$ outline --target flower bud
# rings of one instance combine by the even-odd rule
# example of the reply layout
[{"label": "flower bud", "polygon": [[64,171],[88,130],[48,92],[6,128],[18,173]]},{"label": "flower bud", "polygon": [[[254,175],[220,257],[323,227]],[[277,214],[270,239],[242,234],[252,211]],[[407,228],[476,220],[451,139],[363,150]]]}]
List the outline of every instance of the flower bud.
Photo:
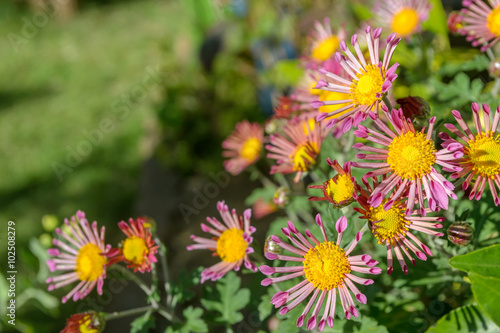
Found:
[{"label": "flower bud", "polygon": [[405,117],[411,119],[416,129],[418,130],[422,128],[428,124],[430,113],[430,107],[428,103],[422,98],[417,96],[409,96],[405,98],[397,99],[396,102],[401,106],[403,113]]},{"label": "flower bud", "polygon": [[285,207],[289,202],[291,197],[291,193],[289,189],[286,187],[279,187],[274,194],[273,200],[274,204],[281,208]]},{"label": "flower bud", "polygon": [[500,59],[498,58],[496,58],[492,61],[491,62],[489,68],[489,73],[492,78],[500,78]]},{"label": "flower bud", "polygon": [[458,221],[449,226],[447,231],[448,239],[454,244],[460,246],[466,246],[472,241],[473,237],[474,230],[470,222]]},{"label": "flower bud", "polygon": [[[283,249],[272,239],[272,236],[268,236],[270,237],[267,237],[264,246],[264,254],[269,253],[271,253],[279,255],[283,253]],[[282,239],[278,236],[275,237],[277,237],[281,240]]]}]

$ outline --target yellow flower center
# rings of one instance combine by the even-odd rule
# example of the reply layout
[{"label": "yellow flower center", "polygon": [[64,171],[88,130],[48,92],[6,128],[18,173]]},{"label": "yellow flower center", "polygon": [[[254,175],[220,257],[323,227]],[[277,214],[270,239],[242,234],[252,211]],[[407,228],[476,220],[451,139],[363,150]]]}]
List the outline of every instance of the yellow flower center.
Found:
[{"label": "yellow flower center", "polygon": [[248,139],[247,139],[243,145],[239,153],[240,156],[249,162],[253,162],[259,157],[262,145],[261,141],[257,138],[253,137]]},{"label": "yellow flower center", "polygon": [[354,186],[349,174],[345,174],[343,175],[339,175],[336,179],[336,184],[333,179],[330,179],[327,184],[326,191],[328,195],[334,202],[339,203],[351,199],[353,195],[354,191]]},{"label": "yellow flower center", "polygon": [[244,258],[248,244],[243,238],[243,230],[231,228],[224,231],[217,241],[217,245],[216,254],[220,257],[222,261],[229,262],[236,262]]},{"label": "yellow flower center", "polygon": [[384,206],[387,200],[383,200],[383,204],[376,208],[370,207],[369,221],[373,223],[372,232],[377,239],[379,244],[386,244],[389,240],[394,246],[395,242],[394,237],[398,237],[400,234],[404,236],[408,230],[409,223],[405,218],[403,212],[399,207],[400,203],[396,201],[389,210],[385,211]]},{"label": "yellow flower center", "polygon": [[303,122],[303,132],[307,135],[313,131],[314,131],[316,122],[314,118],[312,118],[308,120]]},{"label": "yellow flower center", "polygon": [[334,35],[330,37],[322,40],[323,41],[318,42],[316,46],[313,48],[312,53],[312,57],[318,61],[324,61],[328,59],[339,46],[340,43],[338,37]]},{"label": "yellow flower center", "polygon": [[392,20],[391,29],[400,36],[405,36],[411,34],[416,28],[419,21],[418,14],[415,9],[411,8],[403,8],[394,15]]},{"label": "yellow flower center", "polygon": [[427,140],[425,135],[420,132],[408,132],[395,138],[389,146],[389,151],[387,161],[396,174],[404,179],[413,179],[420,178],[424,175],[428,174],[435,162],[435,154],[436,150],[432,140]]},{"label": "yellow flower center", "polygon": [[494,136],[494,133],[490,132],[483,133],[476,135],[474,139],[469,141],[468,146],[465,150],[465,154],[469,157],[471,162],[473,165],[473,170],[477,172],[480,176],[485,177],[494,178],[494,176],[500,174],[500,135]]},{"label": "yellow flower center", "polygon": [[293,165],[293,171],[307,171],[310,165],[314,165],[316,163],[315,158],[319,153],[319,150],[316,143],[306,142],[307,143],[299,144],[294,151],[290,156],[290,160]]},{"label": "yellow flower center", "polygon": [[148,255],[149,250],[144,239],[136,236],[133,236],[128,238],[124,241],[122,249],[125,259],[130,262],[134,264],[139,265],[144,262],[144,257]]},{"label": "yellow flower center", "polygon": [[[349,94],[342,93],[322,90],[319,96],[319,100],[322,101],[345,100],[350,98]],[[325,105],[320,107],[319,110],[320,112],[324,112],[328,113],[333,112],[339,109],[348,105],[350,103],[341,103],[343,104],[329,105]],[[346,110],[346,111],[341,112],[330,117],[329,116],[330,119],[339,117],[345,113],[349,111],[350,110]]]},{"label": "yellow flower center", "polygon": [[89,328],[91,324],[91,317],[92,316],[88,315],[78,322],[82,325],[79,326],[79,332],[82,333],[99,333],[99,331],[98,330],[93,328]]},{"label": "yellow flower center", "polygon": [[351,268],[347,258],[343,249],[339,248],[335,243],[328,241],[315,246],[308,251],[304,257],[303,265],[306,279],[313,284],[315,288],[322,290],[330,290],[337,287],[343,283],[345,275],[351,273]]},{"label": "yellow flower center", "polygon": [[317,96],[322,94],[323,90],[319,89],[315,89],[315,87],[317,84],[317,82],[316,81],[312,81],[309,87],[309,92],[311,95],[315,95]]},{"label": "yellow flower center", "polygon": [[500,6],[495,7],[490,13],[487,18],[487,26],[491,33],[495,35],[496,36],[500,36]]},{"label": "yellow flower center", "polygon": [[[353,100],[355,105],[371,105],[377,101],[382,99],[382,95],[377,98],[377,94],[382,94],[382,86],[384,82],[384,78],[381,73],[381,71],[378,66],[371,64],[365,67],[365,72],[356,74],[358,80],[353,80],[353,81],[350,87],[350,96]],[[384,77],[386,71],[382,70]]]},{"label": "yellow flower center", "polygon": [[88,243],[79,249],[76,260],[76,268],[75,270],[78,275],[80,280],[84,281],[94,281],[102,275],[104,270],[103,266],[107,263],[107,258],[101,255],[102,251],[98,246],[92,243]]}]

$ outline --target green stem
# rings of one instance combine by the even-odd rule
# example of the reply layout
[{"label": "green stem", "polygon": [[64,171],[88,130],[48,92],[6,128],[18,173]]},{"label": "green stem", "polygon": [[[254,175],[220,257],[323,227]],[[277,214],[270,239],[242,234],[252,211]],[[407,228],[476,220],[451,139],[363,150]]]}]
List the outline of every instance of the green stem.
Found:
[{"label": "green stem", "polygon": [[153,307],[157,308],[158,306],[157,302],[151,297],[153,292],[153,289],[147,286],[147,285],[144,281],[124,267],[119,265],[117,265],[111,266],[116,270],[120,271],[122,273],[132,281],[136,283],[146,294],[151,301]]},{"label": "green stem", "polygon": [[393,110],[392,109],[392,105],[387,96],[387,95],[386,93],[383,97],[384,104],[387,106],[389,111]]},{"label": "green stem", "polygon": [[169,276],[167,263],[166,256],[166,249],[163,243],[157,238],[156,237],[155,242],[160,246],[159,251],[160,258],[160,262],[162,269],[162,273],[164,281],[164,289],[166,293],[167,297],[166,302],[167,310],[168,308],[171,312],[172,310],[172,297],[170,281]]},{"label": "green stem", "polygon": [[496,78],[494,84],[494,88],[493,86],[492,93],[491,91],[493,97],[496,98],[498,97],[498,93],[500,89],[500,78]]},{"label": "green stem", "polygon": [[261,170],[259,169],[254,165],[250,165],[248,168],[248,169],[251,173],[255,172],[258,176],[259,180],[261,181],[264,186],[269,186],[276,187],[276,186],[267,176],[263,174]]},{"label": "green stem", "polygon": [[104,317],[106,321],[117,319],[143,313],[149,311],[156,309],[151,305],[148,306],[147,306],[126,310],[117,312],[107,313],[103,313],[103,317]]},{"label": "green stem", "polygon": [[493,61],[495,60],[495,56],[492,50],[490,49],[492,48],[488,48],[486,51],[487,54],[490,60]]}]

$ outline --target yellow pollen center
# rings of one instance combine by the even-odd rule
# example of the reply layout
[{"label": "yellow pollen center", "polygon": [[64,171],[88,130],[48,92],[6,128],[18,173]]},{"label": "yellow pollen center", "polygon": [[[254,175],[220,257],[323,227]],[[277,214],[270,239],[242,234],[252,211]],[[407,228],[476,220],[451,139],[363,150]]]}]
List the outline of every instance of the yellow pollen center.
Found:
[{"label": "yellow pollen center", "polygon": [[312,57],[318,61],[324,61],[328,59],[339,46],[340,43],[338,38],[334,35],[330,37],[322,40],[323,41],[318,42],[316,46],[313,48],[312,53]]},{"label": "yellow pollen center", "polygon": [[82,320],[80,320],[79,332],[82,333],[98,333],[98,330],[93,328],[89,328],[89,327],[91,324],[91,320],[90,315],[86,315]]},{"label": "yellow pollen center", "polygon": [[239,153],[240,156],[249,162],[253,162],[259,157],[262,145],[261,141],[257,138],[253,137],[248,139],[247,139],[243,145]]},{"label": "yellow pollen center", "polygon": [[303,263],[304,267],[305,278],[314,285],[314,287],[320,290],[330,290],[337,287],[343,283],[345,275],[351,273],[351,268],[347,258],[343,249],[339,248],[334,242],[328,241],[315,246],[308,251],[304,257]]},{"label": "yellow pollen center", "polygon": [[413,179],[420,178],[424,175],[428,174],[435,162],[435,154],[436,150],[432,140],[427,140],[425,135],[420,132],[408,132],[395,138],[389,146],[389,151],[387,161],[391,168],[396,174],[404,179]]},{"label": "yellow pollen center", "polygon": [[217,241],[217,245],[216,254],[220,257],[222,261],[229,262],[236,262],[244,258],[248,244],[243,238],[243,230],[231,228],[224,231]]},{"label": "yellow pollen center", "polygon": [[386,244],[389,240],[393,246],[396,242],[394,238],[398,238],[399,235],[405,236],[408,229],[409,223],[405,218],[403,212],[399,207],[399,202],[395,202],[389,210],[385,211],[383,206],[387,202],[385,200],[380,206],[375,208],[371,207],[368,219],[372,224],[372,232],[377,239],[379,244]]},{"label": "yellow pollen center", "polygon": [[416,28],[419,21],[418,14],[415,9],[411,8],[403,8],[394,15],[392,20],[391,29],[400,36],[406,36],[414,32]]},{"label": "yellow pollen center", "polygon": [[322,94],[323,90],[319,89],[315,89],[317,83],[318,82],[314,81],[309,85],[309,92],[311,95],[315,95],[317,96]]},{"label": "yellow pollen center", "polygon": [[500,174],[500,135],[494,136],[494,133],[490,132],[483,133],[476,135],[474,139],[469,141],[468,146],[465,150],[465,153],[468,157],[473,165],[473,170],[481,176],[493,179],[495,176]]},{"label": "yellow pollen center", "polygon": [[124,241],[122,249],[125,259],[130,262],[134,264],[139,265],[144,262],[144,257],[148,255],[149,250],[144,239],[136,236],[133,236],[128,238]]},{"label": "yellow pollen center", "polygon": [[345,175],[340,175],[335,179],[336,183],[335,184],[334,179],[330,179],[327,184],[326,191],[328,195],[334,202],[339,203],[352,199],[354,191],[354,186],[349,174],[343,174]]},{"label": "yellow pollen center", "polygon": [[303,130],[304,134],[308,135],[310,132],[314,131],[316,125],[315,124],[316,122],[314,118],[312,118],[308,120],[303,122]]},{"label": "yellow pollen center", "polygon": [[107,258],[101,255],[102,251],[98,246],[92,243],[88,243],[79,249],[76,260],[76,268],[75,270],[78,275],[79,279],[83,281],[94,281],[102,275],[104,270],[103,266],[107,263]]},{"label": "yellow pollen center", "polygon": [[319,154],[319,150],[316,143],[306,142],[298,145],[294,152],[289,156],[290,160],[293,165],[293,171],[305,171],[309,170],[310,165],[314,165],[316,163],[315,158]]},{"label": "yellow pollen center", "polygon": [[[349,94],[344,93],[336,92],[322,90],[319,96],[319,100],[322,101],[348,100],[350,98]],[[348,105],[350,103],[341,103],[343,104],[329,105],[320,106],[319,111],[328,113],[333,112],[339,109]],[[336,114],[328,118],[330,119],[339,117],[350,110],[346,110]]]},{"label": "yellow pollen center", "polygon": [[[384,82],[385,73],[386,71],[382,69],[382,73],[378,66],[371,64],[365,67],[365,71],[361,69],[362,73],[357,73],[356,76],[359,80],[353,80],[349,90],[351,99],[352,98],[355,105],[367,105],[371,106],[377,101],[382,100],[382,86]],[[379,95],[377,98],[377,93]]]},{"label": "yellow pollen center", "polygon": [[490,13],[487,18],[487,26],[491,33],[495,35],[496,36],[500,36],[500,6],[495,7]]}]

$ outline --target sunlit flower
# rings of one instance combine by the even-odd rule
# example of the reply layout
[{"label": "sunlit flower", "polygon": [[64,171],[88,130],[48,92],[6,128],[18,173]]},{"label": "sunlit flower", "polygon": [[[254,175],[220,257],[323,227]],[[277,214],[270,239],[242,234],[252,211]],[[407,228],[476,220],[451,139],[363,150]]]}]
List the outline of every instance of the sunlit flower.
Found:
[{"label": "sunlit flower", "polygon": [[105,326],[105,322],[101,315],[93,311],[89,311],[89,312],[73,314],[71,317],[66,320],[66,325],[64,329],[59,333],[99,333],[103,331]]},{"label": "sunlit flower", "polygon": [[310,53],[309,57],[317,63],[323,62],[329,59],[339,48],[340,40],[344,39],[346,34],[344,28],[340,27],[337,34],[333,33],[331,27],[329,18],[325,18],[322,25],[319,21],[315,21],[315,25],[314,28],[316,29],[311,32],[311,44]]},{"label": "sunlit flower", "polygon": [[224,161],[224,168],[231,174],[236,175],[240,173],[250,165],[254,163],[259,159],[263,141],[263,129],[261,125],[257,123],[251,123],[245,120],[236,125],[235,129],[231,135],[222,143],[222,147],[227,150],[223,152],[223,156],[229,159]]},{"label": "sunlit flower", "polygon": [[367,297],[358,289],[354,283],[366,285],[372,284],[373,280],[362,278],[352,273],[381,274],[381,269],[375,266],[379,263],[366,254],[350,256],[352,251],[361,239],[363,232],[358,232],[348,248],[344,249],[340,247],[343,233],[347,227],[347,219],[343,215],[336,223],[336,228],[338,235],[336,242],[328,240],[322,220],[319,213],[316,217],[316,222],[320,227],[324,239],[321,243],[309,230],[304,231],[307,238],[299,232],[290,220],[286,229],[282,227],[282,232],[291,241],[292,245],[285,242],[276,236],[272,236],[273,241],[284,250],[291,252],[292,256],[265,252],[268,260],[279,260],[299,263],[295,266],[291,265],[276,267],[271,267],[266,265],[259,267],[260,271],[267,276],[276,273],[285,273],[281,276],[265,278],[261,284],[266,286],[298,277],[303,277],[303,281],[284,291],[279,291],[271,298],[271,302],[276,308],[281,307],[280,314],[284,315],[301,303],[310,295],[312,295],[302,313],[297,320],[297,327],[301,327],[306,317],[314,306],[312,314],[307,321],[307,329],[311,330],[315,328],[320,310],[325,302],[324,311],[318,325],[319,331],[323,330],[326,324],[333,326],[338,293],[344,316],[348,319],[359,316],[352,297],[352,293],[358,302],[366,305]]},{"label": "sunlit flower", "polygon": [[340,49],[344,52],[345,56],[337,52],[335,58],[349,75],[348,79],[343,78],[321,67],[320,72],[326,76],[326,80],[320,79],[315,88],[333,92],[348,94],[348,98],[343,99],[333,98],[322,101],[318,100],[310,104],[317,109],[327,105],[347,104],[333,112],[322,113],[317,117],[318,121],[330,118],[327,122],[327,129],[339,124],[343,132],[347,132],[352,126],[357,127],[359,123],[365,119],[370,111],[378,114],[380,104],[384,96],[392,86],[392,82],[397,78],[396,70],[399,64],[395,64],[389,68],[389,64],[393,54],[400,40],[394,32],[387,39],[387,43],[382,62],[380,59],[380,36],[383,29],[379,28],[372,31],[371,27],[367,27],[365,31],[368,50],[370,57],[367,62],[360,48],[356,34],[352,36],[351,40],[356,56],[351,51],[343,40],[340,44]]},{"label": "sunlit flower", "polygon": [[351,163],[349,162],[345,163],[343,169],[336,160],[332,161],[328,157],[327,162],[338,174],[326,181],[321,185],[309,185],[309,188],[316,189],[322,189],[324,197],[310,197],[309,200],[316,201],[327,200],[331,202],[335,208],[338,208],[346,206],[353,202],[355,198],[355,179],[351,175],[350,171]]},{"label": "sunlit flower", "polygon": [[488,0],[489,4],[481,0],[464,0],[462,3],[465,8],[462,8],[461,13],[462,14],[461,21],[462,27],[458,32],[466,36],[467,41],[472,42],[472,46],[476,47],[481,45],[481,52],[485,51],[499,41],[500,37],[500,0]]},{"label": "sunlit flower", "polygon": [[127,262],[127,268],[133,268],[135,272],[139,271],[143,273],[151,271],[151,264],[157,262],[156,254],[159,247],[152,238],[152,234],[147,226],[147,219],[140,217],[135,220],[131,218],[129,219],[128,224],[124,221],[118,223],[119,228],[124,232],[127,237],[122,243],[120,247],[107,252],[106,255],[110,260],[108,266],[121,261]]},{"label": "sunlit flower", "polygon": [[391,31],[397,34],[398,37],[408,37],[420,31],[422,22],[427,20],[431,6],[427,0],[380,0],[382,1],[377,1],[373,9],[374,14],[377,16],[378,21]]},{"label": "sunlit flower", "polygon": [[[384,114],[392,125],[393,131],[375,115],[370,115],[380,131],[360,125],[354,134],[358,137],[383,145],[383,148],[377,148],[358,143],[352,147],[376,154],[357,154],[356,157],[368,161],[378,160],[383,162],[374,163],[356,162],[353,166],[377,170],[365,174],[364,178],[375,178],[380,175],[384,176],[383,181],[374,189],[367,203],[376,208],[384,201],[384,209],[389,209],[395,202],[399,202],[403,197],[408,197],[406,215],[410,216],[417,201],[419,203],[421,215],[425,216],[424,199],[428,199],[428,206],[434,212],[440,207],[448,210],[448,197],[455,199],[454,186],[441,175],[435,168],[436,164],[458,171],[462,169],[452,165],[450,161],[461,157],[462,153],[445,149],[437,151],[431,137],[436,119],[436,117],[432,117],[429,122],[429,126],[426,134],[423,130],[417,133],[410,119],[405,118],[401,109],[393,109],[390,114],[384,106]],[[383,200],[393,192],[390,201]]]},{"label": "sunlit flower", "polygon": [[49,277],[46,281],[49,285],[48,290],[51,291],[75,282],[80,281],[69,293],[62,298],[62,302],[64,303],[71,298],[75,301],[82,299],[96,286],[99,295],[102,295],[103,281],[106,277],[106,266],[108,259],[102,254],[110,249],[111,245],[105,245],[104,239],[105,231],[104,225],[99,233],[96,220],[93,222],[91,227],[85,216],[85,212],[77,211],[76,215],[65,221],[68,231],[63,231],[59,228],[55,229],[58,237],[53,239],[53,244],[59,248],[50,248],[47,253],[54,258],[47,260],[47,264],[51,272],[60,271],[66,272],[64,274],[53,277]]},{"label": "sunlit flower", "polygon": [[[490,107],[484,103],[482,106],[482,115],[479,111],[479,105],[473,102],[472,106],[473,116],[476,129],[476,134],[474,135],[469,127],[462,118],[460,112],[453,110],[452,113],[460,127],[463,131],[459,131],[453,124],[445,124],[445,127],[453,133],[460,141],[456,140],[445,133],[440,133],[440,137],[444,140],[443,147],[463,154],[462,158],[456,160],[452,163],[463,169],[450,175],[452,179],[464,178],[462,189],[466,191],[473,182],[473,187],[469,195],[469,199],[479,200],[483,193],[487,183],[493,196],[495,205],[500,205],[500,200],[496,188],[500,189],[500,134],[497,130],[500,119],[500,107],[497,107],[492,123],[490,119]],[[481,125],[481,115],[485,123]]]},{"label": "sunlit flower", "polygon": [[[365,188],[358,186],[357,189],[359,193],[357,200],[361,207],[353,209],[362,214],[361,219],[367,219],[369,224],[370,229],[380,245],[386,245],[387,251],[387,258],[388,274],[393,273],[393,253],[396,253],[396,259],[399,263],[404,274],[408,274],[408,267],[405,261],[405,255],[415,267],[416,262],[411,253],[421,260],[427,260],[426,254],[432,256],[431,250],[412,233],[417,232],[422,232],[434,236],[441,236],[444,234],[433,229],[442,228],[442,224],[438,223],[446,220],[441,217],[429,217],[413,216],[419,213],[415,210],[408,216],[405,215],[406,207],[401,200],[394,201],[392,205],[389,209],[385,210],[384,204],[392,198],[382,200],[382,205],[375,207],[369,204],[368,201],[373,190],[367,181],[364,181]],[[378,186],[378,181],[374,178],[374,187]],[[430,208],[425,210],[430,213]]]},{"label": "sunlit flower", "polygon": [[217,207],[224,223],[224,225],[215,218],[206,217],[211,226],[201,224],[202,230],[215,236],[210,239],[199,237],[192,235],[191,238],[196,244],[187,246],[187,250],[202,249],[207,249],[213,251],[213,256],[219,256],[222,261],[202,271],[201,278],[202,283],[210,278],[213,282],[219,279],[232,269],[238,271],[244,262],[245,267],[255,272],[256,268],[255,264],[250,261],[248,254],[255,252],[250,245],[253,240],[252,235],[256,229],[250,225],[251,209],[245,210],[242,217],[237,215],[235,209],[230,212],[223,200],[217,203]]},{"label": "sunlit flower", "polygon": [[278,173],[287,174],[296,172],[295,182],[299,181],[303,173],[310,170],[314,166],[322,144],[324,131],[321,124],[316,124],[313,118],[307,119],[294,118],[288,122],[283,129],[285,135],[277,134],[270,136],[270,144],[265,146],[269,152],[266,157],[277,160],[277,165],[271,166],[271,174]]}]

